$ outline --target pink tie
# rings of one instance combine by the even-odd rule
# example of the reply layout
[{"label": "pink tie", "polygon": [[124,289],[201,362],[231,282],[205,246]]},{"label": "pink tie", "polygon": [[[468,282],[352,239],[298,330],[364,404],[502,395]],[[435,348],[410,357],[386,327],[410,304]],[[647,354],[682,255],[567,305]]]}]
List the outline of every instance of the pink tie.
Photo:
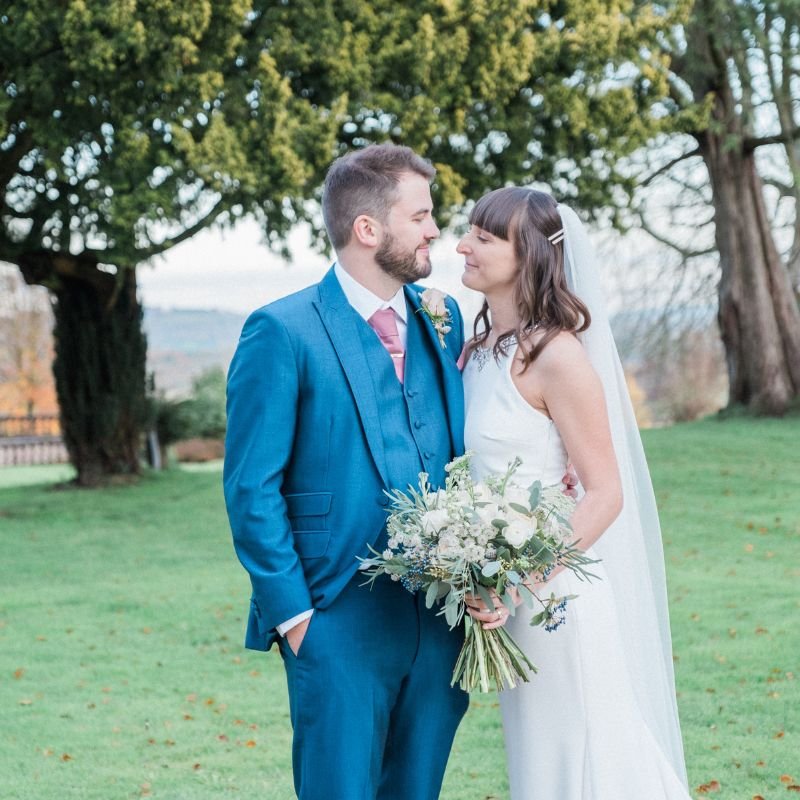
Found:
[{"label": "pink tie", "polygon": [[398,380],[403,384],[404,372],[405,351],[401,342],[398,330],[395,313],[392,308],[379,309],[369,318],[368,323],[375,331],[392,358]]}]

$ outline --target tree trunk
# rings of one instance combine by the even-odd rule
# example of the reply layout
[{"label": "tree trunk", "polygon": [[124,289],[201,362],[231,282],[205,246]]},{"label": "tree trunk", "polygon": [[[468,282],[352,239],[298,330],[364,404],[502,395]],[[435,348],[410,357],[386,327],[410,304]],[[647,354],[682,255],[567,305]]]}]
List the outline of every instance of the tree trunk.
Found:
[{"label": "tree trunk", "polygon": [[776,247],[764,204],[762,181],[756,169],[754,154],[743,147],[729,131],[713,132],[709,130],[698,139],[711,178],[715,218],[716,241],[720,255],[721,277],[719,287],[719,324],[726,353],[730,385],[730,403],[744,405],[757,413],[781,415],[800,394],[800,314],[788,270],[781,260]]},{"label": "tree trunk", "polygon": [[61,413],[62,432],[72,462],[78,473],[77,482],[83,486],[97,486],[113,476],[139,474],[140,468],[141,435],[147,420],[146,383],[146,341],[142,326],[142,310],[136,295],[135,269],[126,269],[119,285],[108,275],[109,281],[89,281],[61,275],[55,288],[55,327],[56,355],[53,367]]}]

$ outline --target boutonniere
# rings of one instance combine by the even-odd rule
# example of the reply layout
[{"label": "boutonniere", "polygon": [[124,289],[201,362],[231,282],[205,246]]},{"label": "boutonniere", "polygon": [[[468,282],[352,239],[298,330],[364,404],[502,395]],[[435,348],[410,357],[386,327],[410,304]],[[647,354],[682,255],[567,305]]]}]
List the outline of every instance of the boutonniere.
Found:
[{"label": "boutonniere", "polygon": [[451,331],[451,317],[450,312],[445,303],[446,294],[437,289],[429,288],[420,293],[421,307],[419,310],[425,314],[430,320],[438,336],[440,346],[444,349],[446,349],[445,335]]}]

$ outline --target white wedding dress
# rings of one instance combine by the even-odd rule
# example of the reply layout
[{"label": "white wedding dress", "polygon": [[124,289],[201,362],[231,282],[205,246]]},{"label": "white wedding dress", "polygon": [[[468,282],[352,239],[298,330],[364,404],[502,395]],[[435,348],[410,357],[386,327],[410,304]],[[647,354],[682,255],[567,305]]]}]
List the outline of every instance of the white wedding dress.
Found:
[{"label": "white wedding dress", "polygon": [[[577,594],[567,607],[566,623],[553,632],[528,625],[533,612],[522,604],[506,626],[540,671],[528,683],[500,693],[510,786],[511,800],[691,800],[682,775],[675,769],[676,758],[682,763],[682,753],[670,760],[638,706],[620,639],[619,615],[614,606],[614,587],[602,562],[589,568],[600,578],[589,583],[564,570],[547,585],[556,595]],[[517,455],[523,462],[513,480],[524,487],[539,479],[544,485],[560,484],[569,458],[553,421],[528,405],[511,380],[510,365],[516,346],[512,345],[508,355],[497,360],[485,349],[475,351],[464,369],[466,412],[465,445],[473,454],[472,466],[475,480],[492,473],[503,473]],[[664,698],[666,706],[675,698]]]}]

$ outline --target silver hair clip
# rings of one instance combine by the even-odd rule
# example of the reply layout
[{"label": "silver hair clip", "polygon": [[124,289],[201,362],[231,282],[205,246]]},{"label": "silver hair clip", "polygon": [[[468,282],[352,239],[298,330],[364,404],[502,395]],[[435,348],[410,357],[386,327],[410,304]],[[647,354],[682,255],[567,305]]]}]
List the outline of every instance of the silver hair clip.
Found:
[{"label": "silver hair clip", "polygon": [[562,228],[547,237],[548,240],[551,244],[556,245],[561,242],[562,242],[565,237],[565,232],[563,228]]}]

